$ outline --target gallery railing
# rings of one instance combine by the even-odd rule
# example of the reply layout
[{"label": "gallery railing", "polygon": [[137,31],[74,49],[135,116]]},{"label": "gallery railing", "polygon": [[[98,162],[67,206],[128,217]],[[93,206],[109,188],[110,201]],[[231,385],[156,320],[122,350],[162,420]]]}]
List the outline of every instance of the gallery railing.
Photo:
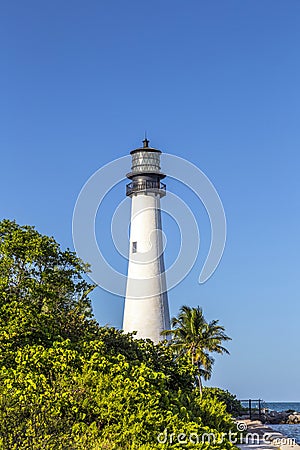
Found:
[{"label": "gallery railing", "polygon": [[166,193],[166,186],[165,184],[160,182],[161,181],[143,180],[145,181],[137,181],[139,182],[134,181],[126,185],[126,195],[129,196],[135,193],[140,192],[152,192],[159,193],[163,197]]}]

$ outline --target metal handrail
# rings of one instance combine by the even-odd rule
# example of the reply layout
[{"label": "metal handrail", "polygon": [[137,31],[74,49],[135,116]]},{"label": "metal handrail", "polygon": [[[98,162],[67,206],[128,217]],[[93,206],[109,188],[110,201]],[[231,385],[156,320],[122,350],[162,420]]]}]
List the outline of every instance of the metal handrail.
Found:
[{"label": "metal handrail", "polygon": [[132,194],[132,193],[146,191],[161,191],[164,196],[166,191],[166,186],[165,184],[158,181],[145,180],[143,181],[138,181],[132,182],[126,185],[126,195],[128,196]]}]

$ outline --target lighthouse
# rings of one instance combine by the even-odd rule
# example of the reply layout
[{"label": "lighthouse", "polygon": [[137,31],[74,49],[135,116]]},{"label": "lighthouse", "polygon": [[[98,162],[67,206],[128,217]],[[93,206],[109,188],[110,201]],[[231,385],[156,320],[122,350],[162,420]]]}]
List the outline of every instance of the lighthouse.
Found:
[{"label": "lighthouse", "polygon": [[149,147],[149,141],[145,138],[142,147],[131,151],[132,161],[131,172],[126,175],[131,181],[126,187],[126,195],[131,198],[131,213],[128,272],[123,323],[123,331],[128,332],[136,332],[136,337],[143,339],[150,338],[155,344],[164,339],[160,333],[166,329],[170,329],[170,321],[163,251],[164,252],[160,203],[160,198],[166,195],[166,185],[160,181],[166,176],[161,172],[160,163],[161,150]]}]

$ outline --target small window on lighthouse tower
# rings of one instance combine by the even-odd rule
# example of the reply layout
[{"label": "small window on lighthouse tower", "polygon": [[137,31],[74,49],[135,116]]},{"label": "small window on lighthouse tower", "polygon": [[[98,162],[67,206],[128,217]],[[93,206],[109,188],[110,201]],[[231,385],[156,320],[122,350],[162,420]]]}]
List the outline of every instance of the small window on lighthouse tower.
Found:
[{"label": "small window on lighthouse tower", "polygon": [[135,241],[136,242],[132,242],[132,253],[136,253],[137,251],[137,242]]}]

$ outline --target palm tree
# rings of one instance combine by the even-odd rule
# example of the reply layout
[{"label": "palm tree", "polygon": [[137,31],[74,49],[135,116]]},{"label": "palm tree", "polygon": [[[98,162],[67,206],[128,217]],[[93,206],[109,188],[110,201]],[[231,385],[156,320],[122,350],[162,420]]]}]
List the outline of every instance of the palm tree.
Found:
[{"label": "palm tree", "polygon": [[173,317],[171,321],[172,330],[166,330],[161,334],[171,337],[170,344],[174,349],[178,357],[184,354],[190,356],[192,365],[196,366],[198,371],[197,380],[199,385],[200,395],[202,394],[202,378],[207,381],[211,376],[214,360],[210,353],[229,354],[228,350],[222,346],[223,341],[232,340],[225,333],[224,327],[218,324],[218,320],[214,320],[208,323],[205,319],[201,307],[193,308],[184,305],[180,309],[178,317]]}]

